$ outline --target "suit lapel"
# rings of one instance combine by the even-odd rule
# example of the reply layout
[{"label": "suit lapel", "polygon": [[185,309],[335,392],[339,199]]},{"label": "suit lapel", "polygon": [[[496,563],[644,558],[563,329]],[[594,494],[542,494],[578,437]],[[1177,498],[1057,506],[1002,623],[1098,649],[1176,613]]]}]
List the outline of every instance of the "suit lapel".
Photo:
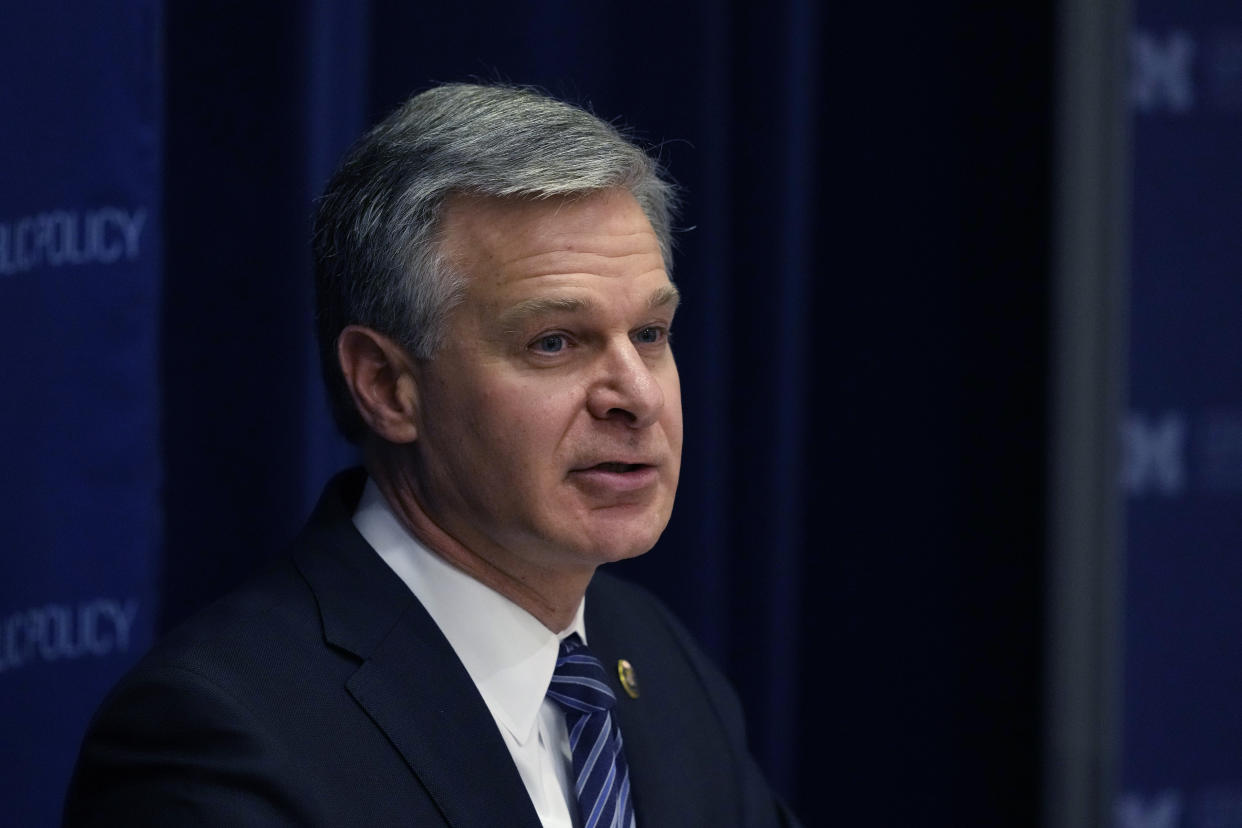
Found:
[{"label": "suit lapel", "polygon": [[451,826],[502,825],[539,827],[537,816],[494,720],[462,664],[422,605],[358,534],[349,520],[364,478],[346,472],[331,483],[297,545],[294,560],[317,599],[326,642],[355,654],[364,662],[346,683],[348,691],[403,757]]},{"label": "suit lapel", "polygon": [[509,825],[539,827],[538,819],[494,720],[461,663],[420,604],[414,600],[387,637],[347,683],[349,691],[398,750],[453,826]]}]

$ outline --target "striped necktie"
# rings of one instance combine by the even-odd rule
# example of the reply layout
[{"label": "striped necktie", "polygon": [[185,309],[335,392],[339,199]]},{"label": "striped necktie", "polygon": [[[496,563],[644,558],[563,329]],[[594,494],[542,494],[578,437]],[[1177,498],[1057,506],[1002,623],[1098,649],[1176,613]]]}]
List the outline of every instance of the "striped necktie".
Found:
[{"label": "striped necktie", "polygon": [[622,746],[621,734],[610,712],[617,700],[607,685],[603,666],[575,633],[562,640],[559,655],[547,695],[564,709],[569,733],[575,789],[584,828],[634,828],[635,822],[630,796],[630,782]]}]

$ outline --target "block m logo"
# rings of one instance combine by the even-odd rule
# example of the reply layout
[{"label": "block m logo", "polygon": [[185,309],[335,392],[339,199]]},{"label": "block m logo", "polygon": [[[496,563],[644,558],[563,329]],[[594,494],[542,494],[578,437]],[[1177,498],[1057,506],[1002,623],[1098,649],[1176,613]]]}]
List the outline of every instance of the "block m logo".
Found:
[{"label": "block m logo", "polygon": [[1123,425],[1122,468],[1122,483],[1126,494],[1137,496],[1155,491],[1167,496],[1175,495],[1184,490],[1186,478],[1186,447],[1187,429],[1184,416],[1180,412],[1170,411],[1157,420],[1152,420],[1131,411]]},{"label": "block m logo", "polygon": [[1125,794],[1119,797],[1115,805],[1115,828],[1178,828],[1181,820],[1182,804],[1180,795],[1174,791],[1170,791],[1148,800],[1135,794]]},{"label": "block m logo", "polygon": [[1147,113],[1163,110],[1176,113],[1188,112],[1194,105],[1193,67],[1196,45],[1191,35],[1183,31],[1172,31],[1163,41],[1146,32],[1136,32],[1131,36],[1130,99],[1136,111]]}]

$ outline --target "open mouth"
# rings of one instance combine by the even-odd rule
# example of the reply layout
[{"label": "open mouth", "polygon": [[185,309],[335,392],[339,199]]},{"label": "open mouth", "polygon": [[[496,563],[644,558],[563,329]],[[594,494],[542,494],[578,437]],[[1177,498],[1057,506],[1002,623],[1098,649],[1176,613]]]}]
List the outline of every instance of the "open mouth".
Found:
[{"label": "open mouth", "polygon": [[614,473],[624,473],[637,471],[648,467],[644,464],[634,464],[614,462],[606,462],[595,465],[590,469]]},{"label": "open mouth", "polygon": [[615,461],[607,461],[579,468],[571,474],[570,479],[592,497],[612,498],[637,496],[636,493],[654,491],[654,487],[660,482],[659,466],[648,463],[631,463]]}]

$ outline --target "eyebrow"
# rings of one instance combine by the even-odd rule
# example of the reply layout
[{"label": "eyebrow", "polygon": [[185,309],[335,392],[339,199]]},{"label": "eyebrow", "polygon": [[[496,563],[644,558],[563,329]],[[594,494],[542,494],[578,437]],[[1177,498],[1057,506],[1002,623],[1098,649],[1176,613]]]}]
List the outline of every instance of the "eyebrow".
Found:
[{"label": "eyebrow", "polygon": [[[590,310],[596,303],[576,297],[534,297],[519,302],[504,311],[500,316],[498,321],[505,329],[515,330],[527,319],[550,313],[577,313]],[[650,295],[647,305],[650,310],[665,308],[675,310],[680,301],[680,293],[676,287],[670,284],[659,288]]]},{"label": "eyebrow", "polygon": [[680,303],[681,296],[679,290],[671,283],[656,290],[649,299],[648,303],[649,309],[654,310],[667,307],[674,311]]},{"label": "eyebrow", "polygon": [[550,313],[575,313],[587,310],[591,303],[581,299],[572,297],[536,297],[521,301],[507,309],[501,314],[498,321],[507,330],[515,330],[527,319]]}]

